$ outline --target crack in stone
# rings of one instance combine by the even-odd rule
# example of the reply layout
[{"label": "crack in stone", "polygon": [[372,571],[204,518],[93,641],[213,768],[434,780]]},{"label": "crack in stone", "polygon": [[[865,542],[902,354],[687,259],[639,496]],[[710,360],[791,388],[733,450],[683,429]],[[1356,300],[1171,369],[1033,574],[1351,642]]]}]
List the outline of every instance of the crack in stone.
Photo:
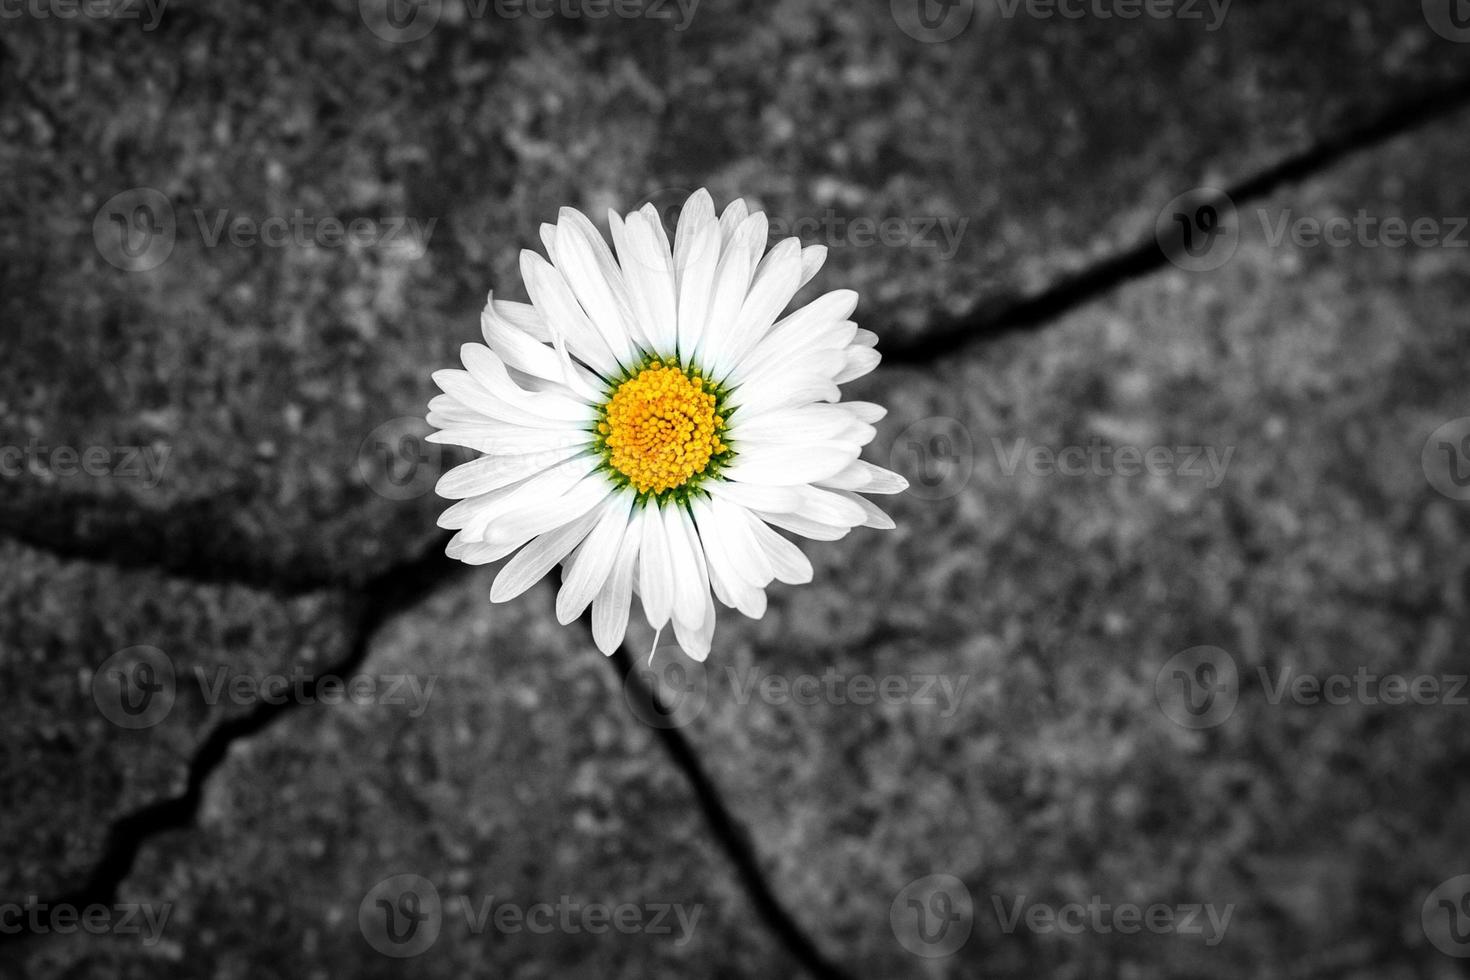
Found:
[{"label": "crack in stone", "polygon": [[[759,860],[746,830],[725,804],[723,796],[705,771],[693,746],[675,726],[653,726],[653,730],[689,784],[712,835],[726,853],[760,918],[791,954],[810,974],[823,980],[843,980],[851,976],[826,957],[775,894],[759,864]],[[650,689],[639,675],[636,658],[622,645],[610,655],[609,662],[636,697],[654,706],[654,711],[666,717],[670,713],[656,692]],[[590,636],[590,620],[584,617]]]},{"label": "crack in stone", "polygon": [[[193,827],[200,806],[205,782],[224,761],[232,744],[260,732],[292,710],[317,701],[315,695],[322,678],[350,675],[364,662],[380,627],[391,617],[418,604],[470,570],[470,566],[448,560],[442,553],[442,542],[437,542],[430,550],[370,581],[364,588],[347,654],[312,677],[303,689],[309,697],[261,703],[247,714],[227,720],[214,727],[190,757],[185,788],[179,795],[146,804],[115,819],[108,828],[102,855],[83,884],[51,900],[47,904],[81,907],[114,902],[119,885],[128,877],[144,844],[166,831]],[[27,922],[16,932],[0,932],[0,945],[29,937]]]},{"label": "crack in stone", "polygon": [[[362,591],[353,638],[344,657],[315,676],[307,688],[313,692],[323,676],[349,674],[364,661],[385,621],[431,597],[471,569],[442,555],[443,539],[437,539],[418,555],[367,580],[298,562],[276,565],[240,550],[214,548],[218,539],[190,532],[218,527],[211,510],[218,500],[188,504],[162,515],[126,498],[110,499],[78,494],[38,513],[0,513],[0,532],[21,544],[68,560],[84,560],[128,568],[153,568],[195,583],[245,585],[285,598],[323,590]],[[1031,296],[987,301],[965,316],[940,325],[911,341],[889,340],[883,344],[885,365],[927,365],[976,343],[1043,326],[1100,295],[1162,267],[1168,258],[1159,241],[1151,239],[1064,279],[1046,291]],[[258,733],[303,703],[292,700],[266,705],[215,726],[190,758],[186,788],[179,795],[147,804],[112,821],[103,851],[84,884],[49,902],[77,906],[112,902],[144,845],[163,832],[194,827],[205,782],[224,761],[232,744]],[[747,834],[704,769],[693,746],[676,728],[654,730],[693,791],[712,835],[728,857],[763,923],[812,976],[842,980],[848,975],[824,956],[771,889]],[[1325,140],[1226,190],[1234,201],[1252,200],[1316,174],[1345,159],[1470,105],[1470,78],[1394,108],[1367,125]],[[79,531],[76,518],[90,504],[114,517],[100,536]],[[609,660],[626,685],[641,686],[632,656],[620,648]],[[0,935],[0,945],[29,937],[23,930]]]},{"label": "crack in stone", "polygon": [[[111,904],[145,844],[168,831],[194,828],[206,782],[224,761],[231,746],[260,732],[296,708],[317,702],[316,691],[322,678],[348,676],[362,665],[380,628],[394,616],[426,600],[469,573],[473,568],[443,556],[443,541],[438,541],[417,558],[384,572],[365,586],[348,651],[341,659],[319,672],[305,685],[305,698],[258,704],[250,713],[215,726],[190,758],[185,790],[176,796],[146,804],[112,821],[102,853],[84,884],[45,903],[82,908],[94,904]],[[691,789],[714,839],[730,860],[759,917],[798,963],[819,980],[847,980],[850,976],[826,958],[777,897],[762,871],[749,837],[702,766],[693,745],[675,728],[653,729]],[[622,647],[608,660],[623,682],[657,705],[657,693],[647,690],[634,668],[634,660]],[[29,937],[24,927],[16,933],[0,933],[0,945]]]},{"label": "crack in stone", "polygon": [[[1090,301],[1125,284],[1161,269],[1169,259],[1164,245],[1154,235],[1124,251],[1067,276],[1041,292],[1019,297],[1014,295],[985,299],[967,314],[930,328],[912,339],[890,337],[880,340],[884,366],[932,364],[973,344],[995,340],[1009,334],[1041,328]],[[1289,157],[1223,191],[1236,203],[1262,198],[1288,185],[1316,176],[1347,158],[1371,149],[1470,106],[1470,76],[1394,107],[1367,124],[1319,141],[1303,152]]]},{"label": "crack in stone", "polygon": [[[261,559],[233,541],[221,548],[218,498],[189,502],[166,512],[153,510],[124,495],[74,494],[55,502],[63,505],[0,512],[0,533],[19,543],[62,558],[129,568],[157,569],[193,583],[244,585],[285,599],[327,589],[360,589],[364,578],[295,557],[288,560]],[[884,368],[930,365],[973,344],[995,340],[1012,333],[1039,329],[1109,291],[1155,271],[1168,262],[1164,247],[1154,237],[1068,276],[1042,292],[1020,298],[1009,296],[986,300],[967,315],[937,325],[912,340],[891,337],[881,342]],[[1226,190],[1234,202],[1253,200],[1318,174],[1341,161],[1470,106],[1470,76],[1390,109],[1368,124],[1319,141],[1305,152],[1289,157]],[[78,514],[107,515],[101,528],[79,529]]]}]

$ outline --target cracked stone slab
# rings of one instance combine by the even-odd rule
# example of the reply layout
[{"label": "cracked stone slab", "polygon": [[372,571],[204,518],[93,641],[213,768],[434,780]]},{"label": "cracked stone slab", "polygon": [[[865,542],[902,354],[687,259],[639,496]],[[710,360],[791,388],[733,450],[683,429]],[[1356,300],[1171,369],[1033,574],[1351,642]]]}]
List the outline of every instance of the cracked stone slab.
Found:
[{"label": "cracked stone slab", "polygon": [[[1333,949],[1332,975],[1367,977],[1417,964],[1433,976],[1452,972],[1419,923],[1425,896],[1464,865],[1466,706],[1453,700],[1467,615],[1467,511],[1431,483],[1422,454],[1432,432],[1464,414],[1463,255],[1452,248],[1314,248],[1271,244],[1251,215],[1237,252],[1215,272],[1166,271],[1071,314],[1045,332],[999,342],[934,372],[888,371],[864,382],[861,395],[891,406],[873,455],[907,474],[914,489],[888,504],[899,528],[806,547],[817,569],[812,585],[776,591],[764,621],[727,616],[706,669],[665,680],[671,696],[686,699],[685,729],[758,837],[776,888],[798,907],[822,907],[816,937],[856,972],[885,976],[1285,976]],[[1443,178],[1467,162],[1456,126],[1447,124],[1263,204],[1268,215],[1441,217],[1470,214],[1464,186]],[[1231,907],[1223,936],[1047,929],[1045,916],[1074,902],[1082,915],[1096,895],[1106,905]],[[1197,670],[1206,647],[1225,653],[1234,699],[1191,715],[1173,670]],[[944,947],[943,916],[961,914],[971,933],[955,950]],[[1282,685],[1333,677],[1338,704]],[[1427,678],[1422,703],[1381,680]],[[1038,904],[1041,928],[1005,924]]]},{"label": "cracked stone slab", "polygon": [[[495,19],[450,1],[432,32],[408,44],[381,39],[346,0],[286,18],[190,3],[170,4],[153,32],[128,24],[14,22],[6,37],[12,72],[29,79],[4,122],[0,162],[17,180],[0,246],[6,338],[0,338],[0,445],[45,448],[44,476],[6,483],[18,515],[49,513],[56,496],[81,493],[90,527],[108,527],[111,500],[139,504],[143,521],[189,506],[200,540],[219,551],[259,553],[278,569],[378,570],[421,543],[438,507],[428,490],[450,460],[419,441],[430,376],[476,335],[474,312],[489,288],[517,297],[517,251],[538,244],[537,226],[567,203],[600,213],[706,183],[721,201],[746,194],[784,228],[831,246],[829,268],[812,288],[856,287],[862,323],[901,339],[987,298],[1032,290],[1148,234],[1164,203],[1189,187],[1239,178],[1455,75],[1463,53],[1412,4],[1383,0],[1346,9],[1235,3],[1217,26],[1189,18],[1040,18],[1030,5],[960,2],[950,12],[974,14],[952,39],[914,33],[903,3],[857,8],[834,1],[698,5],[687,19]],[[343,245],[322,224],[362,219],[378,237]],[[101,474],[76,473],[52,451],[105,454]],[[131,450],[155,452],[156,473],[118,474]],[[160,245],[128,222],[153,215]]]},{"label": "cracked stone slab", "polygon": [[0,830],[0,853],[7,855],[0,876],[0,894],[7,902],[79,888],[100,856],[110,823],[128,812],[184,791],[190,757],[215,725],[253,710],[262,698],[295,697],[295,683],[338,657],[343,621],[339,602],[318,596],[286,605],[246,589],[201,587],[149,573],[120,574],[108,569],[51,559],[13,544],[0,545],[7,573],[0,585],[0,601],[7,611],[0,626],[0,654],[7,733],[1,766],[7,802]]},{"label": "cracked stone slab", "polygon": [[[509,607],[493,607],[486,601],[489,579],[483,575],[387,625],[364,668],[381,674],[414,673],[431,693],[424,712],[385,703],[304,709],[236,747],[209,785],[198,832],[168,835],[146,850],[125,889],[130,901],[171,903],[171,915],[157,944],[56,936],[30,946],[31,976],[193,977],[200,962],[216,964],[217,976],[390,976],[406,968],[421,976],[587,977],[684,976],[716,964],[725,976],[790,975],[794,968],[760,924],[708,834],[687,787],[647,728],[625,706],[615,674],[579,631],[556,626],[544,586]],[[390,941],[377,900],[405,913],[403,883],[439,900],[433,940]],[[543,934],[545,915],[530,908],[551,904],[554,929]],[[624,919],[603,921],[596,905]]]},{"label": "cracked stone slab", "polygon": [[[1451,250],[1283,250],[1249,235],[1232,262],[1211,276],[1169,271],[1071,317],[1054,332],[996,345],[939,375],[885,374],[863,390],[895,406],[878,448],[928,492],[894,504],[901,530],[813,548],[820,584],[777,595],[764,624],[728,625],[707,705],[691,727],[803,920],[837,956],[881,974],[1013,975],[1166,966],[1208,977],[1262,967],[1262,949],[1289,961],[1313,945],[1396,936],[1427,957],[1412,900],[1463,859],[1463,718],[1434,711],[1285,711],[1253,686],[1219,732],[1193,735],[1159,714],[1153,690],[1159,666],[1188,643],[1227,647],[1242,669],[1336,670],[1345,655],[1375,668],[1443,672],[1464,616],[1463,509],[1425,487],[1419,457],[1430,431],[1463,413],[1463,261]],[[722,197],[749,193],[776,215],[971,217],[957,253],[835,244],[823,285],[859,287],[865,324],[905,330],[992,293],[1034,286],[1151,228],[1159,203],[1182,187],[1234,178],[1455,71],[1459,50],[1430,31],[1413,3],[1343,10],[1240,6],[1222,30],[1202,39],[1190,26],[979,20],[963,39],[926,46],[875,15],[829,4],[710,8],[682,39],[655,25],[457,25],[421,45],[363,49],[351,30],[182,4],[160,37],[7,28],[7,42],[47,73],[38,93],[64,127],[33,106],[6,117],[0,157],[20,191],[6,205],[0,303],[11,330],[0,341],[0,445],[170,449],[159,483],[119,475],[25,480],[16,505],[54,508],[72,492],[104,497],[82,521],[108,520],[108,493],[157,509],[203,501],[223,543],[330,569],[380,565],[421,540],[440,505],[425,493],[436,466],[382,425],[423,410],[429,370],[448,364],[487,285],[513,290],[515,255],[559,203],[626,205],[652,190],[707,180]],[[396,970],[363,950],[346,894],[405,864],[477,890],[482,862],[538,899],[566,887],[625,798],[607,796],[605,767],[645,813],[684,799],[672,772],[619,771],[620,740],[658,751],[607,715],[612,749],[588,747],[617,691],[561,703],[556,671],[593,658],[533,631],[549,621],[545,596],[516,607],[547,659],[510,691],[466,686],[457,717],[478,751],[479,703],[532,696],[473,758],[501,767],[472,772],[432,711],[383,744],[381,718],[306,711],[237,756],[212,784],[206,830],[150,849],[127,897],[177,896],[176,931],[161,951],[64,942],[36,951],[35,969],[187,973],[192,953],[219,952],[223,972],[306,966],[325,973],[343,956],[371,976]],[[71,569],[12,548],[15,649],[7,680],[23,735],[11,746],[16,886],[44,888],[87,866],[97,816],[172,787],[205,718],[182,715],[142,741],[98,738],[79,678],[139,631],[196,649],[243,628],[262,667],[284,618],[255,596],[208,596],[146,576]],[[405,215],[440,220],[424,254],[202,246],[198,224],[157,271],[125,274],[97,251],[92,222],[112,193],[157,184],[179,213]],[[1220,948],[1001,934],[989,899],[1086,900],[1091,887],[1119,901],[1235,901],[1240,915]],[[1271,203],[1326,217],[1360,205],[1440,217],[1466,214],[1457,141],[1441,133]],[[739,704],[722,668],[819,676],[832,665],[849,676],[968,675],[960,713],[919,705]],[[991,438],[1049,446],[1206,444],[1235,449],[1226,478],[1007,475]],[[679,865],[614,821],[598,895],[660,894],[734,907],[701,830],[671,817]],[[892,906],[910,881],[939,871],[967,881],[981,920],[963,953],[926,967],[891,929]],[[735,915],[707,950],[736,974],[786,968]],[[529,872],[475,835],[488,823],[547,868]],[[948,497],[958,429],[971,434],[972,474]],[[463,973],[468,952],[442,945],[427,953],[430,972]],[[476,801],[499,776],[533,815]],[[503,943],[506,969],[533,972],[534,942]],[[339,832],[383,814],[360,854]],[[686,954],[629,945],[619,965]],[[544,720],[546,698],[589,731]],[[103,623],[74,627],[89,597]],[[55,758],[87,763],[52,782]]]}]

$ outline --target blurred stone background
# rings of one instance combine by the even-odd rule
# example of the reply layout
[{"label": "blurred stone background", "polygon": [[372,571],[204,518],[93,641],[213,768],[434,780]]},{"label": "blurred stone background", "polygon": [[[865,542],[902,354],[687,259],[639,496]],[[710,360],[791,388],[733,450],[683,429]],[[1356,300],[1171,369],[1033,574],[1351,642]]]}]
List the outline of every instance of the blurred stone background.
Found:
[{"label": "blurred stone background", "polygon": [[[556,626],[547,582],[505,607],[487,603],[493,569],[443,571],[433,481],[454,460],[416,442],[433,372],[474,339],[486,290],[521,299],[516,257],[563,204],[601,216],[708,186],[720,205],[741,195],[831,257],[809,292],[857,288],[860,321],[903,355],[848,390],[891,407],[869,458],[907,473],[914,489],[886,502],[899,529],[804,545],[818,570],[811,586],[775,589],[763,621],[725,614],[710,663],[661,679],[685,706],[675,719],[753,842],[769,885],[829,960],[852,977],[1454,977],[1470,950],[1470,729],[1466,705],[1470,436],[1468,388],[1470,31],[1453,0],[1150,5],[1133,20],[1127,0],[1049,5],[1006,0],[715,0],[523,6],[458,0],[92,6],[25,0],[0,14],[0,665],[0,978],[799,976],[799,966],[759,917],[681,774],[582,630]],[[926,356],[932,332],[1063,283],[1168,228],[1178,214],[1198,246],[1023,329]],[[116,900],[168,915],[156,936],[123,927],[10,935],[15,913],[85,886],[118,824],[142,845],[118,875]],[[1446,91],[1437,108],[1218,215],[1233,233],[1221,238],[1186,192],[1240,181]],[[382,882],[400,874],[428,881],[442,900],[432,943],[402,960],[366,927]],[[302,703],[262,714],[257,681],[304,678],[343,662],[376,686],[349,704]],[[637,905],[638,929],[500,928],[479,909]],[[175,672],[174,696],[140,728],[118,725],[115,673],[143,662]],[[885,698],[782,696],[805,677],[890,687]],[[1119,908],[1170,911],[1173,926],[1122,932]],[[692,929],[650,922],[657,905],[699,911]],[[1338,217],[1357,223],[1337,241],[1312,240],[1310,228]],[[198,800],[174,830],[149,805]],[[1423,231],[1395,246],[1388,218]],[[1150,472],[1126,460],[1166,449]]]}]

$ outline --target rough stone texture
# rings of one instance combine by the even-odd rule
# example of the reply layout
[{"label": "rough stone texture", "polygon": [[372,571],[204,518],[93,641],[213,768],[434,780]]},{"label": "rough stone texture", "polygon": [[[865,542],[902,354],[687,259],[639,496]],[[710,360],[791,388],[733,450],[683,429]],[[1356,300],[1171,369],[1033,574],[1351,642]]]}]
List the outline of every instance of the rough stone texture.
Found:
[{"label": "rough stone texture", "polygon": [[[1454,976],[1454,962],[1428,946],[1418,916],[1427,891],[1468,865],[1465,707],[1273,704],[1258,672],[1463,674],[1468,511],[1427,486],[1419,456],[1430,431],[1465,412],[1464,250],[1272,246],[1254,206],[1242,203],[1242,245],[1210,274],[1168,268],[1049,325],[932,366],[881,371],[852,389],[892,406],[871,456],[909,473],[917,491],[890,503],[899,530],[810,545],[817,580],[776,592],[763,622],[727,615],[686,731],[749,828],[777,891],[827,952],[860,976]],[[966,220],[956,248],[862,246],[847,229],[805,235],[833,249],[817,288],[859,288],[863,322],[896,339],[994,296],[1031,291],[1147,235],[1164,203],[1192,185],[1229,183],[1463,71],[1465,49],[1430,32],[1416,4],[1234,4],[1225,24],[1007,19],[989,2],[955,41],[924,44],[900,32],[883,4],[705,2],[686,31],[647,21],[475,19],[450,4],[437,31],[410,45],[379,41],[346,2],[278,14],[176,2],[153,34],[115,23],[7,20],[0,60],[0,446],[141,446],[168,453],[160,478],[6,477],[3,528],[62,528],[78,542],[189,513],[176,548],[251,558],[264,579],[307,571],[357,581],[430,541],[440,503],[423,491],[448,461],[429,458],[401,494],[386,477],[376,427],[421,412],[489,288],[520,297],[515,258],[559,206],[671,205],[683,187],[751,197],[777,219]],[[756,920],[677,774],[579,631],[555,627],[546,587],[492,610],[481,574],[389,624],[362,672],[437,676],[429,708],[304,706],[236,749],[209,782],[199,828],[150,843],[121,897],[174,904],[162,944],[65,936],[0,951],[0,976],[389,976],[402,968],[363,941],[357,907],[376,881],[408,871],[473,900],[677,902],[705,907],[694,937],[474,935],[456,915],[411,970],[425,976],[777,976],[795,969]],[[258,678],[340,658],[351,621],[340,595],[298,598],[77,562],[5,543],[0,669],[5,691],[0,902],[59,892],[84,880],[111,819],[179,789],[188,757],[213,724],[249,707],[207,703],[192,684],[158,727],[122,734],[98,714],[90,679],[114,651],[146,643],[166,651],[184,678],[197,666]],[[1370,152],[1261,204],[1267,216],[1470,215],[1462,115]],[[994,908],[1032,900],[1234,904],[1223,942],[1176,936],[1005,934]],[[259,218],[305,215],[435,220],[426,249],[207,247],[203,237],[220,210]],[[1027,446],[1200,446],[1231,453],[1223,478],[1006,472],[1019,439]],[[954,958],[921,961],[896,942],[888,911],[907,882],[935,872],[959,876],[975,900],[975,935]],[[1203,643],[1228,650],[1245,678],[1234,715],[1202,733],[1176,726],[1155,703],[1155,676],[1172,655]],[[112,267],[93,241],[93,218],[112,195],[142,185],[168,196],[179,226],[174,254],[153,272]],[[834,671],[840,678],[937,677],[965,684],[957,706],[771,703],[748,685]],[[957,463],[932,436],[963,433]]]}]

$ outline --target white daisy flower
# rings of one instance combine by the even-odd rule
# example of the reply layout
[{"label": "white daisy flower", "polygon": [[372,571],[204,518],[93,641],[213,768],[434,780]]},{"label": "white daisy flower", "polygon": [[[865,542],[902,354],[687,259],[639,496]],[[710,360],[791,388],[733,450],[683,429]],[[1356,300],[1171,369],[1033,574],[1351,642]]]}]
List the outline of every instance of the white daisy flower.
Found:
[{"label": "white daisy flower", "polygon": [[770,582],[807,583],[814,573],[808,559],[776,528],[818,540],[838,540],[855,527],[893,528],[891,519],[861,494],[898,493],[908,486],[902,477],[858,458],[886,410],[875,403],[840,402],[839,385],[865,375],[877,365],[876,335],[852,322],[857,293],[835,290],[778,320],[783,310],[822,265],[827,249],[786,238],[765,254],[768,220],[737,199],[717,219],[710,195],[702,189],[685,202],[672,245],[652,204],[624,217],[609,213],[614,253],[585,215],[567,208],[541,232],[550,260],[523,250],[520,263],[531,304],[490,299],[481,319],[485,343],[462,347],[463,370],[439,370],[433,377],[444,393],[429,404],[430,441],[464,446],[486,454],[443,475],[436,491],[453,501],[438,523],[456,530],[447,555],[475,565],[511,557],[495,578],[490,599],[500,603],[521,594],[560,562],[565,568],[555,613],[564,625],[591,608],[595,643],[606,654],[622,643],[635,593],[650,625],[659,632],[671,621],[680,647],[698,661],[709,655],[716,617],[714,599],[755,619],[763,616]]}]

